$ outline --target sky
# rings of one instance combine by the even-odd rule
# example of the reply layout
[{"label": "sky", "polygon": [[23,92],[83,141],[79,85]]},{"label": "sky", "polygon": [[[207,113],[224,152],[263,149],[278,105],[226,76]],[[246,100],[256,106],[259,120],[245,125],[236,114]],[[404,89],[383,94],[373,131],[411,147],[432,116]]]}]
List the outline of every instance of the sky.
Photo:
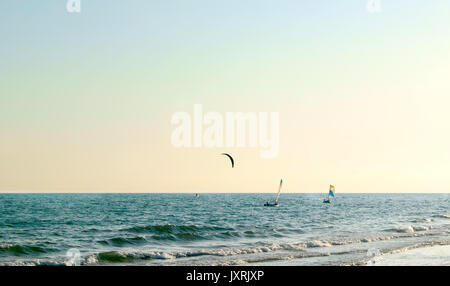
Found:
[{"label": "sky", "polygon": [[[336,192],[383,193],[399,192],[446,193],[450,192],[450,112],[450,82],[448,78],[450,66],[450,3],[446,0],[382,0],[380,13],[369,13],[366,0],[343,0],[339,1],[195,0],[142,1],[134,0],[81,0],[81,13],[67,13],[65,0],[2,0],[0,4],[0,192],[276,192],[281,177],[284,192],[327,192],[330,184],[336,185]],[[175,148],[171,143],[171,135],[175,128],[170,119],[176,111],[193,114],[194,104],[201,104],[206,112],[279,112],[279,154],[274,158],[260,158],[260,148]],[[222,152],[233,154],[236,166],[232,168]]]}]

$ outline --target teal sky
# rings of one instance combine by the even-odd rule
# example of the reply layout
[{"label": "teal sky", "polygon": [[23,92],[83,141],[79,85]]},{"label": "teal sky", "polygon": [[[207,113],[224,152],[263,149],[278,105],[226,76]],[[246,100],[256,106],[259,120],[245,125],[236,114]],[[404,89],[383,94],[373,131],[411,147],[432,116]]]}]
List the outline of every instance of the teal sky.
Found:
[{"label": "teal sky", "polygon": [[[450,5],[449,1],[381,0],[382,13],[368,13],[365,0],[266,1],[262,0],[216,1],[145,1],[81,0],[81,13],[66,13],[66,0],[2,0],[0,4],[0,191],[26,191],[233,192],[273,192],[281,176],[285,181],[286,192],[326,192],[329,184],[335,184],[337,192],[448,192],[450,187],[448,172],[450,168],[449,95],[450,43]],[[274,159],[259,159],[259,150],[249,148],[224,150],[237,156],[237,167],[232,173],[217,155],[223,149],[175,149],[170,145],[171,117],[175,111],[192,112],[194,103],[201,103],[207,111],[278,111],[280,115],[280,155]]]}]

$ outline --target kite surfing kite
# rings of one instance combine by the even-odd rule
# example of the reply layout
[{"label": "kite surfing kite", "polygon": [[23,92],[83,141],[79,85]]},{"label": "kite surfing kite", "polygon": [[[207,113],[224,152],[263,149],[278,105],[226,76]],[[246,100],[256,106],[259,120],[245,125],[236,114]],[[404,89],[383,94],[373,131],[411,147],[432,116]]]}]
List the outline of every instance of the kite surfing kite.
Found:
[{"label": "kite surfing kite", "polygon": [[234,160],[231,155],[230,155],[227,153],[223,153],[220,155],[225,155],[226,156],[230,159],[232,166],[233,169],[234,167]]}]

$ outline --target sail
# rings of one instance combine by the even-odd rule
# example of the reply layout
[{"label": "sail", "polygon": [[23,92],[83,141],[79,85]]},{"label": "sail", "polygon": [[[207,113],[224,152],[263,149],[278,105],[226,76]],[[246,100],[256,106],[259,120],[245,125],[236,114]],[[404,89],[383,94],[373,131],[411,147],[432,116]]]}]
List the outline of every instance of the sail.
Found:
[{"label": "sail", "polygon": [[283,180],[282,182],[282,178],[280,181],[279,189],[275,202],[276,205],[278,202],[278,201],[280,194]]},{"label": "sail", "polygon": [[333,197],[334,199],[335,195],[335,189],[333,185],[330,185],[330,187],[328,197],[329,198]]}]

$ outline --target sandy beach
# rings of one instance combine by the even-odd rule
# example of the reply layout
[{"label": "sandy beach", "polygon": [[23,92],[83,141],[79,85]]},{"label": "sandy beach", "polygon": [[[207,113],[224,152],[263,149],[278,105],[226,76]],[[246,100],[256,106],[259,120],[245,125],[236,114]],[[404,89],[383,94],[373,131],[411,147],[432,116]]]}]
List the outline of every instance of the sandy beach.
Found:
[{"label": "sandy beach", "polygon": [[443,246],[440,245],[436,246],[419,248],[408,250],[404,252],[384,255],[380,257],[379,261],[374,264],[377,266],[450,266],[450,245]]}]

